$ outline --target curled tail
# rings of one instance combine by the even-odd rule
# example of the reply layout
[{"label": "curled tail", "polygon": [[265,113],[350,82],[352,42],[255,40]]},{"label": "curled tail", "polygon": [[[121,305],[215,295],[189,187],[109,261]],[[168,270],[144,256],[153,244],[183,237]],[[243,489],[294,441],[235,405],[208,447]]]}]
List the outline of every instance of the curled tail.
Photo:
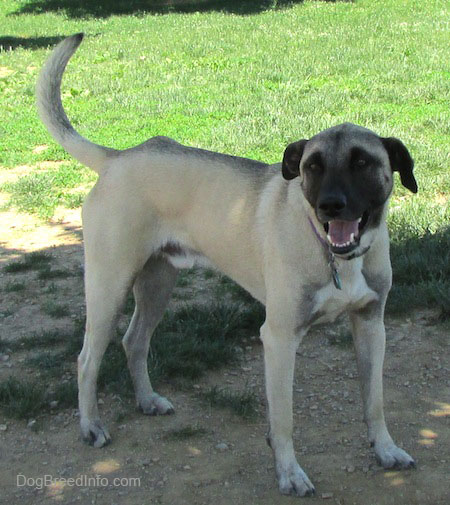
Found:
[{"label": "curled tail", "polygon": [[37,84],[37,104],[40,117],[50,133],[59,144],[76,159],[100,174],[108,158],[118,151],[92,143],[77,133],[71,124],[65,112],[61,102],[60,89],[63,73],[68,62],[85,36],[81,33],[69,37],[62,41],[54,50],[46,62],[40,74]]}]

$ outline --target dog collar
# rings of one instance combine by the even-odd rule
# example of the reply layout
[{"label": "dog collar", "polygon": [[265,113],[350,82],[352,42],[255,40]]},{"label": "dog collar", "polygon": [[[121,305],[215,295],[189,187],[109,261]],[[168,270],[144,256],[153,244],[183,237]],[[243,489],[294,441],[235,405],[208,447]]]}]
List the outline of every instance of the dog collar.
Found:
[{"label": "dog collar", "polygon": [[359,253],[355,253],[347,257],[341,259],[349,260],[351,260],[353,259],[361,256],[365,254],[370,248],[370,246],[365,247],[367,248],[362,249]]}]

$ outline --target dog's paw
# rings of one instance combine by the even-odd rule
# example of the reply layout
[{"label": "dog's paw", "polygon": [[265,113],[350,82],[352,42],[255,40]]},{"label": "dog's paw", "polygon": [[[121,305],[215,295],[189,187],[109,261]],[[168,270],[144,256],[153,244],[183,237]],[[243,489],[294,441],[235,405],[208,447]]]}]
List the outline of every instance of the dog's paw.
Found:
[{"label": "dog's paw", "polygon": [[89,444],[97,448],[103,447],[111,442],[111,438],[107,429],[101,424],[99,420],[89,421],[90,420],[83,421],[82,419],[81,424],[81,429],[83,440]]},{"label": "dog's paw", "polygon": [[404,469],[415,468],[416,464],[413,458],[405,451],[398,447],[394,444],[387,445],[379,447],[375,444],[375,454],[378,461],[381,466],[386,469]]},{"label": "dog's paw", "polygon": [[286,470],[277,469],[277,473],[280,493],[284,495],[300,496],[301,497],[311,496],[315,494],[315,489],[313,485],[306,474],[299,465],[296,463],[289,466],[290,467]]},{"label": "dog's paw", "polygon": [[156,415],[169,415],[174,414],[175,411],[173,405],[166,398],[161,396],[154,392],[152,395],[138,402],[138,406],[144,414],[153,416]]}]

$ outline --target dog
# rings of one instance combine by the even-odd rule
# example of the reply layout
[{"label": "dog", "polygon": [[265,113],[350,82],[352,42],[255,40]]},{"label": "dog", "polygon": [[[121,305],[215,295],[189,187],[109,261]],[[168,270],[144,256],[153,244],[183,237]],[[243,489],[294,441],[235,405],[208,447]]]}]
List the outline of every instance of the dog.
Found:
[{"label": "dog", "polygon": [[386,221],[387,205],[393,186],[393,173],[398,171],[402,185],[417,193],[412,157],[400,139],[381,137],[369,130],[347,122],[286,146],[282,162],[270,165],[253,160],[187,147],[165,137],[154,137],[138,146],[120,151],[93,144],[75,131],[65,113],[59,96],[63,70],[84,36],[79,33],[60,42],[47,61],[37,83],[37,102],[41,119],[57,142],[78,160],[96,171],[100,177],[85,201],[82,212],[85,253],[85,281],[87,316],[85,339],[78,361],[79,406],[82,437],[96,448],[111,442],[109,432],[99,419],[96,395],[96,383],[101,359],[114,331],[117,315],[131,286],[137,306],[123,341],[138,406],[146,414],[173,414],[173,404],[152,389],[146,365],[151,336],[166,308],[180,268],[188,268],[197,263],[214,266],[235,281],[266,306],[266,316],[260,335],[263,343],[269,423],[268,442],[273,451],[279,488],[282,494],[304,496],[314,494],[314,486],[296,460],[293,443],[292,389],[296,351],[303,337],[312,325],[332,321],[344,311],[350,316],[369,440],[383,468],[414,468],[415,460],[393,442],[384,421],[382,375],[385,346],[384,309],[392,278]]}]

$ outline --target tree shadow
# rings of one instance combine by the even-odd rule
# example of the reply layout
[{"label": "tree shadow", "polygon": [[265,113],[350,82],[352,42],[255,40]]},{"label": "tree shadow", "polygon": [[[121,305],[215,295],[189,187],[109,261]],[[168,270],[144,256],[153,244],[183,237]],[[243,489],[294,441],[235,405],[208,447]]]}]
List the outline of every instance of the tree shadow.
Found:
[{"label": "tree shadow", "polygon": [[[250,1],[228,0],[128,0],[32,0],[17,10],[14,14],[41,14],[49,12],[62,12],[70,18],[87,18],[91,17],[106,18],[112,15],[147,14],[187,13],[216,11],[240,15],[250,15],[259,13],[269,9],[284,9],[303,2],[305,0],[260,0]],[[346,1],[353,0],[322,0],[327,2]]]},{"label": "tree shadow", "polygon": [[35,49],[46,48],[55,45],[59,42],[64,39],[64,36],[38,37],[26,37],[4,36],[0,36],[0,52],[7,51],[11,51],[20,48],[35,50]]}]

